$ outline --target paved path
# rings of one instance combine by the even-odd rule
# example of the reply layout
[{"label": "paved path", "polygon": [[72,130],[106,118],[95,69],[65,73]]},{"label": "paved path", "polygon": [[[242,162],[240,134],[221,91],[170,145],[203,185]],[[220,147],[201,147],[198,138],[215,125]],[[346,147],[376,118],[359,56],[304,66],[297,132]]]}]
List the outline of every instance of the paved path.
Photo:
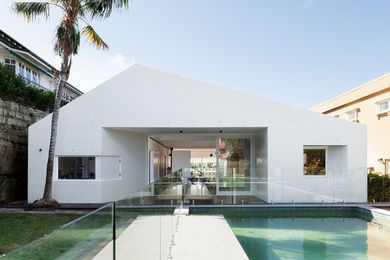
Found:
[{"label": "paved path", "polygon": [[[126,228],[116,241],[116,259],[121,260],[133,259],[138,260],[138,259],[147,260],[166,260],[168,256],[168,252],[169,248],[171,235],[173,231],[174,216],[170,215],[160,215],[156,216],[138,216],[127,229]],[[112,242],[108,243],[93,259],[100,260],[105,260],[112,259]]]},{"label": "paved path", "polygon": [[[199,216],[193,215],[185,216],[181,215],[179,221],[178,232],[175,233],[175,245],[172,250],[172,259],[185,260],[242,260],[248,259],[245,253],[227,223],[223,216]],[[168,259],[169,247],[174,229],[178,216],[140,216],[121,234],[117,240],[117,260],[130,259],[155,260],[157,259],[164,260]],[[112,241],[93,258],[98,260],[112,259]]]},{"label": "paved path", "polygon": [[248,259],[244,251],[223,216],[189,215],[180,218],[179,231],[176,236],[176,245],[173,250],[173,259],[188,260],[243,260]]}]

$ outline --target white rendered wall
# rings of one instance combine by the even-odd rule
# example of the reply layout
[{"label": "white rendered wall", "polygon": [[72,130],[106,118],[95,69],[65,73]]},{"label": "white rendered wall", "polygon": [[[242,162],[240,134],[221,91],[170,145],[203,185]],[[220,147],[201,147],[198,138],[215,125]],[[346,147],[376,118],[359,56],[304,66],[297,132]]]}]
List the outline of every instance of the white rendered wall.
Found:
[{"label": "white rendered wall", "polygon": [[[293,200],[296,202],[325,202],[341,201],[352,202],[363,202],[367,200],[367,180],[365,163],[366,149],[366,145],[365,138],[360,136],[365,136],[365,129],[361,132],[348,131],[343,126],[333,125],[325,125],[315,121],[301,129],[292,127],[288,128],[269,128],[268,135],[268,162],[269,166],[268,175],[269,186],[268,187],[268,201],[281,202],[290,202]],[[327,145],[346,146],[346,161],[345,168],[332,164],[327,166],[327,174],[324,176],[307,176],[303,175],[303,145],[316,145],[320,146]]]},{"label": "white rendered wall", "polygon": [[[267,155],[268,201],[289,201],[298,199],[315,202],[336,198],[348,201],[361,202],[366,201],[366,127],[313,112],[203,83],[163,72],[135,65],[65,106],[61,109],[59,122],[56,155],[121,156],[123,169],[122,179],[103,182],[84,182],[69,192],[60,191],[69,187],[54,186],[55,196],[59,194],[60,202],[67,201],[78,202],[82,201],[103,202],[117,198],[142,186],[147,183],[148,175],[147,149],[148,143],[146,134],[137,134],[126,131],[127,128],[154,129],[172,129],[245,128],[267,128]],[[49,135],[50,117],[47,117],[29,127],[29,202],[40,197],[43,190]],[[324,177],[303,176],[303,145],[327,145],[346,146],[346,171],[330,173]],[[161,102],[161,100],[169,100],[175,96],[175,102]],[[189,103],[189,99],[198,101],[196,106]],[[122,128],[123,131],[105,130],[111,128]],[[210,111],[219,111],[223,106],[223,113],[210,113]],[[338,190],[334,192],[335,182],[339,185]],[[75,196],[80,191],[84,196]],[[42,152],[37,151],[39,147],[43,148]]]},{"label": "white rendered wall", "polygon": [[147,147],[148,137],[144,134],[135,133],[124,131],[109,129],[103,130],[102,143],[102,155],[115,155],[121,157],[121,171],[122,171],[120,180],[108,182],[103,185],[102,196],[102,201],[110,201],[130,195],[141,187],[145,186],[148,182],[147,169]]}]

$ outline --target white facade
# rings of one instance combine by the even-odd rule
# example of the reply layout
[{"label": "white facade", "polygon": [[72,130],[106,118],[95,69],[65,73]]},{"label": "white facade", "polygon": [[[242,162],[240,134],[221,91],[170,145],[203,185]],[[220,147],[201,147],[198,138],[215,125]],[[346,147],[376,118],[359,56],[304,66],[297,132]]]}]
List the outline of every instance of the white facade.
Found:
[{"label": "white facade", "polygon": [[[150,150],[158,151],[160,160],[169,165],[169,147],[164,148],[150,141],[150,136],[171,136],[177,138],[176,143],[180,144],[178,137],[188,136],[192,146],[210,141],[203,137],[245,136],[251,139],[251,178],[254,182],[246,193],[258,197],[267,202],[315,202],[328,201],[365,202],[367,198],[366,169],[366,130],[364,126],[341,120],[304,109],[294,107],[185,78],[138,65],[134,65],[101,85],[61,108],[54,171],[53,195],[60,203],[96,203],[112,201],[123,197],[146,185],[156,177],[150,178]],[[50,116],[48,116],[29,127],[28,176],[28,201],[32,202],[42,196],[44,184],[50,127]],[[58,179],[58,157],[95,157],[96,171],[92,179]],[[308,176],[303,174],[303,147],[323,147],[326,151],[326,174],[321,176]]]}]

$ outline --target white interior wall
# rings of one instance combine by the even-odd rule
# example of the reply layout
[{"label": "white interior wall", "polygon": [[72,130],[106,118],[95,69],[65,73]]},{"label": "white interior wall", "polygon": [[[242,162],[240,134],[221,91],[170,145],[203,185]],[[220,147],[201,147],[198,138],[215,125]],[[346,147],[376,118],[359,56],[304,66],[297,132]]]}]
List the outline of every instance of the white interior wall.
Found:
[{"label": "white interior wall", "polygon": [[172,172],[174,172],[183,168],[190,168],[191,166],[191,151],[189,150],[173,150],[172,155]]},{"label": "white interior wall", "polygon": [[268,199],[268,187],[267,182],[268,178],[267,173],[268,169],[268,165],[267,161],[268,161],[267,133],[267,129],[265,128],[259,131],[255,134],[253,139],[254,151],[254,156],[253,169],[254,177],[253,175],[254,184],[251,185],[253,195],[265,201],[269,200]]},{"label": "white interior wall", "polygon": [[[167,174],[167,168],[170,164],[170,149],[169,149],[161,144],[150,138],[148,138],[148,145],[149,149],[148,158],[148,163],[149,183],[153,182],[157,180],[162,177],[162,176]],[[151,157],[152,153],[159,155],[159,158],[155,158],[153,159],[158,159],[157,164],[159,165],[154,165],[155,162],[150,161],[153,160]],[[162,168],[163,165],[165,165],[165,168],[162,173],[160,172]],[[165,157],[165,163],[160,160],[164,160]]]},{"label": "white interior wall", "polygon": [[[211,158],[215,160],[215,158],[216,148],[212,149],[192,149],[190,150],[192,159],[193,158]],[[213,157],[210,157],[210,154],[213,154]]]}]

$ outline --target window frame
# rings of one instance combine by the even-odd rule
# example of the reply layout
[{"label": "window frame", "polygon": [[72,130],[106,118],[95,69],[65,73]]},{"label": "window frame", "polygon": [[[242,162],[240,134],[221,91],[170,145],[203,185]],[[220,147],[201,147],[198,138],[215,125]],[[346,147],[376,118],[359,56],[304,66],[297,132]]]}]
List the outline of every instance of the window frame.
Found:
[{"label": "window frame", "polygon": [[11,69],[12,66],[12,70],[16,75],[17,73],[17,63],[15,59],[11,58],[5,58],[4,61],[4,66],[7,68]]},{"label": "window frame", "polygon": [[[350,110],[345,112],[346,116],[346,120],[353,122],[358,122],[359,120],[358,116],[359,108],[354,108],[356,109]],[[350,119],[352,118],[349,118],[349,116],[352,112],[355,115],[354,118]]]},{"label": "window frame", "polygon": [[[97,165],[98,167],[97,161],[98,156],[94,155],[57,155],[56,158],[55,162],[56,164],[55,172],[53,180],[58,181],[99,181],[100,179],[97,174]],[[73,178],[73,179],[60,178],[59,175],[60,167],[59,162],[60,158],[90,158],[93,157],[95,162],[94,164],[95,170],[95,175],[93,179],[89,178],[85,178],[77,179]]]},{"label": "window frame", "polygon": [[[308,178],[316,177],[314,178],[321,177],[327,177],[328,175],[328,146],[320,145],[304,145],[302,151],[302,175],[305,177],[310,177]],[[321,175],[305,174],[305,161],[304,159],[305,149],[316,150],[325,150],[325,174]]]},{"label": "window frame", "polygon": [[25,78],[25,72],[26,74],[25,65],[19,62],[18,71],[18,76],[23,77],[21,78]]},{"label": "window frame", "polygon": [[[376,115],[381,115],[387,113],[389,113],[390,111],[390,98],[386,98],[388,99],[383,99],[376,102],[375,103],[375,107]],[[385,103],[387,103],[387,109],[382,111],[380,110],[380,106]]]}]

